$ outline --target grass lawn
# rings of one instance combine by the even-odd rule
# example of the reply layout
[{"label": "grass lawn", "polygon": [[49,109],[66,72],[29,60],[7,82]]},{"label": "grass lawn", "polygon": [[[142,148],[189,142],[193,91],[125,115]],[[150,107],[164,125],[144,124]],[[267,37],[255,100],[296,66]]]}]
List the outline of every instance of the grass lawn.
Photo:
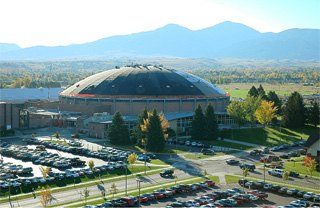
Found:
[{"label": "grass lawn", "polygon": [[[240,98],[246,98],[247,95],[249,90],[244,90],[238,89],[240,90],[230,89],[223,89],[223,91],[230,93],[230,98],[232,99],[233,97]],[[281,96],[284,95],[291,95],[292,91],[276,91],[276,94]],[[300,92],[298,93],[306,95],[309,94],[313,94],[317,92]],[[267,95],[269,91],[265,91]]]},{"label": "grass lawn", "polygon": [[154,159],[150,161],[151,164],[164,165],[169,165],[174,164],[172,162],[162,161],[158,159]]},{"label": "grass lawn", "polygon": [[233,151],[224,152],[226,153],[222,152],[219,152],[213,155],[209,155],[197,154],[198,155],[194,154],[188,154],[184,155],[185,158],[197,160],[199,159],[203,159],[213,157],[220,156],[228,154],[231,154],[239,152],[240,151],[231,150]]},{"label": "grass lawn", "polygon": [[[234,140],[252,143],[265,146],[274,146],[281,145],[287,143],[291,143],[296,141],[300,141],[300,137],[304,140],[308,139],[309,135],[314,132],[319,132],[320,128],[319,127],[315,128],[310,126],[307,126],[299,128],[291,128],[293,129],[281,127],[281,131],[279,126],[270,126],[272,127],[258,128],[233,129],[233,136]],[[228,130],[225,136],[227,138],[231,138],[231,130]]]},{"label": "grass lawn", "polygon": [[[284,168],[285,169],[287,169],[289,171],[295,171],[301,174],[304,174],[310,176],[310,173],[307,171],[307,167],[304,166],[304,162],[286,162]],[[315,171],[311,174],[314,176],[320,177],[320,172],[316,171]]]},{"label": "grass lawn", "polygon": [[230,175],[225,175],[226,182],[227,184],[232,183],[237,183],[240,178],[241,177]]},{"label": "grass lawn", "polygon": [[[105,146],[118,148],[122,149],[129,150],[136,152],[144,152],[144,149],[138,146],[130,145],[113,145],[109,143],[105,143]],[[166,145],[164,151],[160,153],[155,153],[158,154],[172,154],[176,153],[176,147],[174,146]],[[189,151],[189,149],[185,148],[177,147],[177,151],[179,155],[179,153],[184,153]]]},{"label": "grass lawn", "polygon": [[68,143],[63,140],[45,140],[45,141],[54,143],[61,144],[66,146],[70,146]]}]

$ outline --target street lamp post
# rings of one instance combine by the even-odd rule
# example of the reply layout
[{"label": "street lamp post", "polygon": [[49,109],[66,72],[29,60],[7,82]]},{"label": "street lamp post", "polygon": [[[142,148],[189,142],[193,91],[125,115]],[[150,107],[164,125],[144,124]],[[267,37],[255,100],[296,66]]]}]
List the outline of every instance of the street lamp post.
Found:
[{"label": "street lamp post", "polygon": [[144,154],[145,158],[144,156],[145,162],[145,176],[146,174],[146,156],[147,158],[146,153],[146,143],[144,143]]},{"label": "street lamp post", "polygon": [[13,206],[12,207],[11,196],[11,185],[10,180],[8,184],[9,188],[9,199],[10,207],[12,208]]},{"label": "street lamp post", "polygon": [[266,158],[264,158],[264,185],[265,183],[265,170],[266,162]]},{"label": "street lamp post", "polygon": [[[243,185],[243,190],[244,192],[245,180],[244,173],[244,169],[241,171],[243,171],[243,182],[242,187]],[[244,168],[244,162],[242,160],[242,167]]]},{"label": "street lamp post", "polygon": [[178,154],[177,151],[177,145],[178,141],[177,134],[176,132],[176,154]]},{"label": "street lamp post", "polygon": [[139,198],[138,203],[138,207],[140,208],[140,186],[141,180],[139,179],[135,180],[137,181],[139,190],[139,197],[138,200]]}]

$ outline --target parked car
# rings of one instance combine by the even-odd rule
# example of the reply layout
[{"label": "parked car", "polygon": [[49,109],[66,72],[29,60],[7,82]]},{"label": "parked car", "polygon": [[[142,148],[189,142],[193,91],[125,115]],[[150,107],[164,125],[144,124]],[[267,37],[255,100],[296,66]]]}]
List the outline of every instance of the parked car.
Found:
[{"label": "parked car", "polygon": [[211,155],[215,154],[214,150],[210,149],[202,148],[201,153],[202,151],[203,155],[208,155],[213,154]]},{"label": "parked car", "polygon": [[307,192],[307,193],[303,195],[303,198],[307,200],[309,200],[313,199],[313,198],[316,194],[312,192]]},{"label": "parked car", "polygon": [[295,177],[299,177],[299,173],[295,171],[289,171],[289,176]]},{"label": "parked car", "polygon": [[298,201],[293,201],[288,205],[292,205],[296,207],[309,207],[310,205],[311,204],[307,201],[303,200],[296,200]]},{"label": "parked car", "polygon": [[240,169],[243,169],[248,168],[250,172],[251,171],[254,171],[256,169],[255,165],[251,164],[241,164],[240,167]]},{"label": "parked car", "polygon": [[282,188],[278,190],[278,193],[282,194],[286,194],[289,189],[285,187],[282,187]]},{"label": "parked car", "polygon": [[234,164],[238,164],[240,162],[237,160],[233,159],[229,159],[225,161],[227,162],[226,163],[230,165]]},{"label": "parked car", "polygon": [[264,192],[257,190],[251,190],[253,191],[248,191],[247,194],[251,194],[256,196],[260,198],[261,199],[263,199],[268,198],[268,194]]},{"label": "parked car", "polygon": [[269,175],[281,177],[283,175],[284,171],[285,170],[279,169],[271,169],[273,170],[268,170],[268,173]]},{"label": "parked car", "polygon": [[160,176],[162,177],[167,176],[172,176],[174,172],[172,169],[168,169],[166,170],[162,170],[164,171],[160,172]]},{"label": "parked car", "polygon": [[290,196],[295,195],[300,191],[297,189],[295,189],[291,188],[293,189],[288,189],[286,193],[288,195],[292,195]]},{"label": "parked car", "polygon": [[237,205],[237,202],[235,200],[231,199],[220,199],[222,200],[217,200],[216,202],[221,204],[226,207],[233,207]]},{"label": "parked car", "polygon": [[207,183],[209,186],[215,186],[215,182],[214,182],[211,180],[207,180],[203,182]]}]

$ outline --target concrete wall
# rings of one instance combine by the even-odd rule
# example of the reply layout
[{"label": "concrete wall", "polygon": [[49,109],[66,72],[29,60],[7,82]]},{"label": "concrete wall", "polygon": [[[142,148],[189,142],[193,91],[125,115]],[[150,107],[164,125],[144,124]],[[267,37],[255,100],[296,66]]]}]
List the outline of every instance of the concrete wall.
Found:
[{"label": "concrete wall", "polygon": [[89,136],[92,137],[103,138],[104,136],[105,130],[106,132],[105,125],[106,124],[98,123],[90,123],[89,126]]}]

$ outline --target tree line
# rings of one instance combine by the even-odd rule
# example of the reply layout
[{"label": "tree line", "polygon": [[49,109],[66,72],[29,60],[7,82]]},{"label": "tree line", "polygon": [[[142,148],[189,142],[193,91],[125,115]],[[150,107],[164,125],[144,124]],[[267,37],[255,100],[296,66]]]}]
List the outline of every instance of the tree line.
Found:
[{"label": "tree line", "polygon": [[317,101],[312,102],[312,106],[308,108],[304,105],[303,99],[301,94],[297,92],[293,92],[290,96],[285,104],[280,100],[275,91],[271,91],[266,95],[261,84],[257,90],[254,86],[248,91],[247,98],[243,101],[233,101],[228,105],[227,110],[228,113],[239,127],[247,123],[253,124],[258,122],[264,125],[268,124],[272,122],[277,123],[277,119],[276,116],[282,116],[282,121],[284,126],[292,128],[301,127],[306,124],[310,124],[315,126],[319,125],[319,106]]}]

